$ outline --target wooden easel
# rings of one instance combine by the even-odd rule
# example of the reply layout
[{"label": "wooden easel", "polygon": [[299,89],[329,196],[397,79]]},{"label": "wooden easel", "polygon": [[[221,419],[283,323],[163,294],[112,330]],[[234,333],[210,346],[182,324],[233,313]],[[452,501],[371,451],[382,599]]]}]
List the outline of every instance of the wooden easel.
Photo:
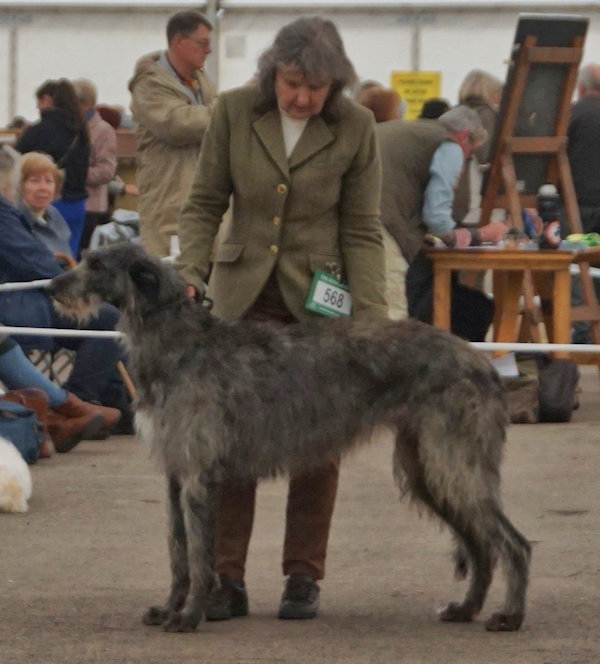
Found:
[{"label": "wooden easel", "polygon": [[[567,134],[572,96],[576,85],[578,68],[582,58],[584,36],[575,37],[570,47],[538,46],[538,37],[531,35],[525,37],[517,55],[508,96],[503,105],[504,111],[496,143],[497,148],[482,201],[481,225],[489,223],[493,208],[503,208],[508,210],[513,225],[522,229],[522,209],[526,207],[536,207],[536,196],[534,192],[520,192],[515,163],[515,156],[545,156],[547,160],[546,182],[553,183],[562,194],[570,233],[583,232],[567,154]],[[518,116],[525,92],[532,65],[550,65],[564,68],[563,86],[557,111],[553,136],[516,136]],[[551,291],[546,284],[536,278],[535,285],[531,273],[527,273],[523,283],[524,305],[520,339],[539,341],[539,313],[534,301],[534,295],[536,291],[544,301]],[[580,262],[579,267],[585,305],[572,308],[571,321],[588,321],[590,325],[593,342],[600,345],[600,312],[587,262]],[[548,336],[552,335],[551,325],[546,317]]]}]

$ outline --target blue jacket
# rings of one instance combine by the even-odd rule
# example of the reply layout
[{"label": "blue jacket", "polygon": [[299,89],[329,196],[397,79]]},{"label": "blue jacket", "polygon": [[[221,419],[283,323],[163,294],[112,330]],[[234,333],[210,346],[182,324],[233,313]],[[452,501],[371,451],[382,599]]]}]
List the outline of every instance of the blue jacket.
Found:
[{"label": "blue jacket", "polygon": [[44,211],[43,216],[45,223],[41,222],[28,207],[22,199],[19,203],[18,208],[28,223],[33,233],[34,237],[44,244],[52,253],[61,252],[71,255],[69,243],[71,232],[67,223],[59,211],[52,204]]},{"label": "blue jacket", "polygon": [[[50,250],[35,238],[27,221],[22,214],[0,195],[0,283],[26,281],[51,278],[59,274],[63,271]],[[54,327],[55,310],[48,295],[42,290],[27,290],[23,291],[0,292],[0,322],[6,325],[44,327]],[[15,337],[16,340],[27,348],[52,348],[52,339],[48,337]]]}]

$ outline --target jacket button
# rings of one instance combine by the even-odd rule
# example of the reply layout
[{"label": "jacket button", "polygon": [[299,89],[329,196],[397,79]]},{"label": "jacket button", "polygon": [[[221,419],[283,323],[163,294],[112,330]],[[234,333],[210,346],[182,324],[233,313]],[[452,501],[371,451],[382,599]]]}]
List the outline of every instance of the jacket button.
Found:
[{"label": "jacket button", "polygon": [[276,215],[273,219],[273,222],[274,226],[280,226],[281,224],[281,218],[277,216]]},{"label": "jacket button", "polygon": [[279,247],[276,245],[272,245],[269,247],[269,251],[274,254],[277,254],[279,250]]},{"label": "jacket button", "polygon": [[277,187],[277,189],[278,193],[283,194],[285,194],[286,193],[288,188],[286,184],[282,183],[280,183]]}]

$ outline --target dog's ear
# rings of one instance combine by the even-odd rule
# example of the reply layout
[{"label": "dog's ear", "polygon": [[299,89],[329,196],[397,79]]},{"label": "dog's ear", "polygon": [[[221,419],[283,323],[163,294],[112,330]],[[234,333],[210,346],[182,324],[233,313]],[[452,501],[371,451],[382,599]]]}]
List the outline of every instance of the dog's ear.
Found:
[{"label": "dog's ear", "polygon": [[128,269],[130,277],[137,290],[149,300],[154,301],[158,299],[160,287],[160,281],[157,266],[148,260],[140,259],[131,264]]}]

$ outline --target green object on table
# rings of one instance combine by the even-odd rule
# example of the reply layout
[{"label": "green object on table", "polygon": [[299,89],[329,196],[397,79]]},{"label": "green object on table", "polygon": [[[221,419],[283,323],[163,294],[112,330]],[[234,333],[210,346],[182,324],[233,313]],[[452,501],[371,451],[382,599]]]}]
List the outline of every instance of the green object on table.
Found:
[{"label": "green object on table", "polygon": [[566,242],[577,243],[582,244],[588,247],[593,247],[600,246],[600,233],[594,232],[589,233],[581,234],[571,234],[566,237]]}]

